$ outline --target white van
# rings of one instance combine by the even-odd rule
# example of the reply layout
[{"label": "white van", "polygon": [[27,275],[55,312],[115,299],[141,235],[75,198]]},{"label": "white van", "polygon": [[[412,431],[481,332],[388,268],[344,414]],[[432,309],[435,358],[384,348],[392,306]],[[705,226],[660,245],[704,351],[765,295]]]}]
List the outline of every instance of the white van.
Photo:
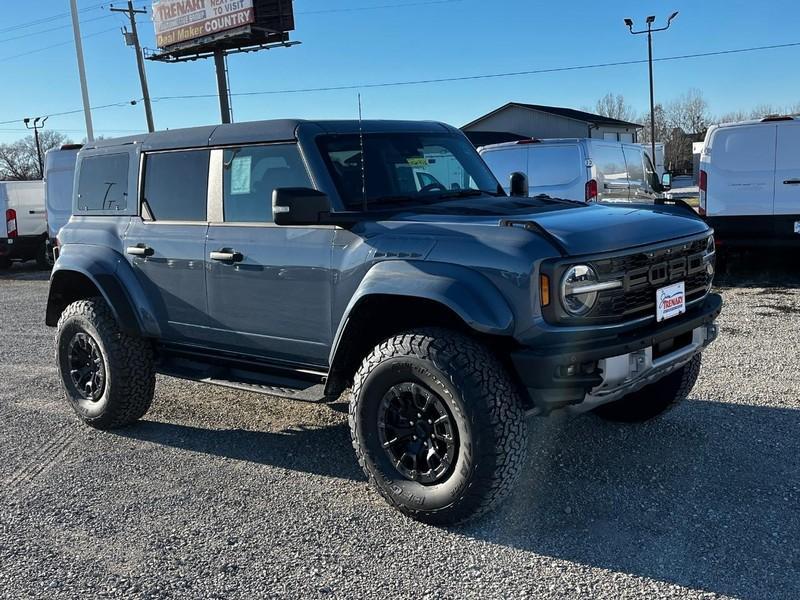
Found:
[{"label": "white van", "polygon": [[82,146],[78,144],[63,145],[60,149],[52,149],[46,152],[44,164],[45,192],[49,243],[53,245],[61,228],[69,221],[72,210],[72,200],[75,170],[77,155]]},{"label": "white van", "polygon": [[759,121],[751,121],[713,126],[707,133],[700,161],[699,185],[700,191],[700,212],[714,228],[717,242],[722,245],[764,246],[771,245],[800,244],[800,119],[793,117],[768,117]]},{"label": "white van", "polygon": [[13,260],[27,260],[36,259],[42,268],[48,267],[47,254],[47,228],[43,181],[0,181],[0,214],[4,215],[0,229],[0,268],[8,268]]},{"label": "white van", "polygon": [[639,144],[627,144],[597,139],[577,138],[573,139],[533,139],[486,146],[478,149],[482,157],[506,190],[510,192],[510,178],[512,173],[522,173],[527,177],[529,196],[541,195],[590,202],[633,202],[652,201],[669,188],[669,175],[665,176],[664,182],[660,181],[647,152]]}]

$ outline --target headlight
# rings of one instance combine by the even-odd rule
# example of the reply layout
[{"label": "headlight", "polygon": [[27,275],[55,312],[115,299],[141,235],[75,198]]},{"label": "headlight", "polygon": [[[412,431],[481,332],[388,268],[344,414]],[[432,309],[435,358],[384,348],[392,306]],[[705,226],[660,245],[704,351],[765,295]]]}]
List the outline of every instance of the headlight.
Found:
[{"label": "headlight", "polygon": [[715,240],[713,234],[707,239],[707,243],[706,252],[707,254],[711,254],[715,252]]},{"label": "headlight", "polygon": [[583,316],[590,312],[596,303],[599,291],[606,286],[599,284],[597,274],[592,267],[585,265],[577,265],[572,267],[564,274],[561,285],[561,300],[566,311],[571,315],[577,317]]}]

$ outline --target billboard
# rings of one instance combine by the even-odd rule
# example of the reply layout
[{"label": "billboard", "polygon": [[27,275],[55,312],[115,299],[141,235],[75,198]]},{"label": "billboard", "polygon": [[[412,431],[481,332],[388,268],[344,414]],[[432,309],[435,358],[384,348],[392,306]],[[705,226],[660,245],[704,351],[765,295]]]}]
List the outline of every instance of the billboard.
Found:
[{"label": "billboard", "polygon": [[224,32],[248,26],[256,22],[253,0],[156,0],[153,4],[153,20],[155,28],[157,45],[164,48],[202,38],[207,38]]}]

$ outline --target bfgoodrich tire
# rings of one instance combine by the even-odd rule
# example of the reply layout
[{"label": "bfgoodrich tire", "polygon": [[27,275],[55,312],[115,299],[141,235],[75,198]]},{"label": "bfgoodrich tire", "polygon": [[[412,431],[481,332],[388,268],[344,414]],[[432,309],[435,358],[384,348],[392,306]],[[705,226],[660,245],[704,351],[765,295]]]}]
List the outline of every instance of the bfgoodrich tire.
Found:
[{"label": "bfgoodrich tire", "polygon": [[698,354],[686,365],[660,380],[614,402],[596,408],[594,412],[600,417],[610,421],[634,423],[646,421],[663,414],[687,398],[698,378],[701,367],[701,355]]},{"label": "bfgoodrich tire", "polygon": [[154,393],[155,377],[152,348],[145,339],[129,336],[121,331],[111,311],[102,298],[93,298],[72,303],[63,312],[58,323],[56,337],[56,358],[66,398],[78,416],[87,424],[98,429],[112,429],[129,425],[144,416],[151,404]]},{"label": "bfgoodrich tire", "polygon": [[525,462],[527,443],[527,431],[518,391],[501,364],[485,347],[470,337],[449,330],[432,328],[410,331],[389,339],[377,346],[363,362],[355,376],[351,397],[349,415],[352,442],[360,464],[372,484],[387,501],[408,516],[427,523],[446,524],[461,522],[489,511],[499,503],[512,488]]}]

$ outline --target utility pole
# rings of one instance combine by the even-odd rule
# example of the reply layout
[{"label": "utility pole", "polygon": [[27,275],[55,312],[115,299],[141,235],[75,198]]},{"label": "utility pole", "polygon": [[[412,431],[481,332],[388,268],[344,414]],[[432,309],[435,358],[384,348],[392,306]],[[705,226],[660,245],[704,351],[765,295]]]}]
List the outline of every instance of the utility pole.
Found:
[{"label": "utility pole", "polygon": [[634,22],[629,18],[624,19],[624,23],[629,29],[631,34],[637,35],[647,33],[648,39],[648,54],[649,76],[650,98],[650,108],[651,148],[652,154],[651,158],[654,164],[656,162],[655,137],[654,91],[653,63],[652,42],[652,33],[668,30],[672,21],[678,14],[677,10],[669,16],[666,26],[654,30],[652,26],[656,18],[655,16],[648,16],[646,19],[647,29],[636,31],[633,30]]},{"label": "utility pole", "polygon": [[49,117],[42,118],[38,117],[33,120],[32,127],[30,118],[25,118],[23,122],[28,130],[32,129],[34,131],[35,145],[36,145],[40,179],[43,179],[44,175],[43,170],[43,159],[39,135],[39,129],[44,128],[45,123]]},{"label": "utility pole", "polygon": [[86,77],[84,60],[77,6],[77,0],[70,0],[73,29],[82,95],[86,125],[87,133],[87,140],[90,142],[94,140],[94,136],[91,113],[87,82]]},{"label": "utility pole", "polygon": [[128,0],[128,9],[111,7],[109,11],[124,13],[129,17],[131,28],[130,36],[126,33],[126,41],[129,45],[133,45],[135,50],[144,103],[148,130],[151,133],[155,131],[151,102],[141,46],[139,40],[136,19],[136,14],[147,14],[146,9],[134,9],[133,0]]}]

